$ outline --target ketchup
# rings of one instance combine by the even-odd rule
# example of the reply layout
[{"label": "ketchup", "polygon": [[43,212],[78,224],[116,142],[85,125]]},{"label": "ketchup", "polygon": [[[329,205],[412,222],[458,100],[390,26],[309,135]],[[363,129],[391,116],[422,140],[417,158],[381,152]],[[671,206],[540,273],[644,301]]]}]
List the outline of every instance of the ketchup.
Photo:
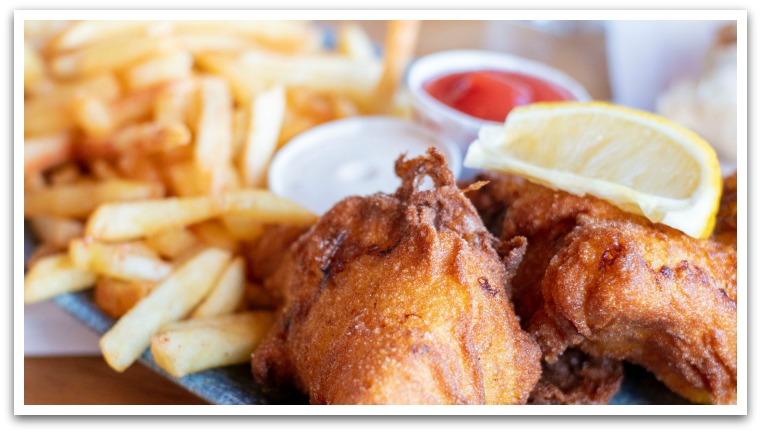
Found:
[{"label": "ketchup", "polygon": [[487,71],[471,71],[456,73],[437,78],[424,84],[424,88],[432,97],[449,106],[468,115],[485,120],[501,122],[505,120],[508,113],[515,107],[536,102],[574,100],[574,96],[568,91],[554,84],[542,79],[514,72],[485,70]]}]

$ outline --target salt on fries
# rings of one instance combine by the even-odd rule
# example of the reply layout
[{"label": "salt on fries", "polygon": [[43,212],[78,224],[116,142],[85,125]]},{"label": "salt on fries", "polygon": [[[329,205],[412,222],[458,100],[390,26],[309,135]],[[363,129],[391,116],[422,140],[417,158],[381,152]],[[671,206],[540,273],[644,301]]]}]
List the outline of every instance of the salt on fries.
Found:
[{"label": "salt on fries", "polygon": [[300,21],[134,21],[25,21],[24,62],[24,214],[40,243],[29,261],[23,296],[26,304],[94,287],[94,299],[99,308],[118,320],[101,339],[101,350],[109,365],[119,372],[129,367],[149,346],[158,364],[175,377],[247,360],[274,320],[273,312],[254,308],[273,308],[272,295],[246,277],[248,268],[256,266],[246,254],[245,243],[258,239],[267,224],[310,225],[317,216],[267,190],[266,175],[272,157],[286,141],[307,129],[337,118],[387,112],[418,28],[414,22],[391,24],[383,60],[362,27],[348,23],[338,29],[335,49],[326,49],[319,27]]}]

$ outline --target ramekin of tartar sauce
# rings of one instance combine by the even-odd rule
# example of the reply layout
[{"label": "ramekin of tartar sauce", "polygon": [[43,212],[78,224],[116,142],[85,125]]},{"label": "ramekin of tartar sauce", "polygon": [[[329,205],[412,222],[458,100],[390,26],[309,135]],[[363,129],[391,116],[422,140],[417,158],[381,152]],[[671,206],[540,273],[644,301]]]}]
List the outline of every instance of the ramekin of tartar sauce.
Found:
[{"label": "ramekin of tartar sauce", "polygon": [[320,215],[344,198],[354,195],[370,195],[378,192],[393,193],[401,183],[394,170],[394,163],[400,155],[406,153],[408,158],[424,154],[429,147],[436,147],[445,157],[455,176],[459,175],[462,165],[462,153],[454,142],[410,120],[384,116],[365,116],[332,121],[308,130],[289,141],[273,158],[268,173],[268,186],[273,193],[291,200]]},{"label": "ramekin of tartar sauce", "polygon": [[583,86],[563,72],[540,63],[512,55],[494,52],[473,50],[456,50],[441,52],[422,57],[414,62],[407,72],[406,83],[410,93],[413,111],[417,121],[458,144],[464,154],[482,126],[503,124],[510,110],[514,107],[535,102],[572,100],[587,101],[591,98]]}]

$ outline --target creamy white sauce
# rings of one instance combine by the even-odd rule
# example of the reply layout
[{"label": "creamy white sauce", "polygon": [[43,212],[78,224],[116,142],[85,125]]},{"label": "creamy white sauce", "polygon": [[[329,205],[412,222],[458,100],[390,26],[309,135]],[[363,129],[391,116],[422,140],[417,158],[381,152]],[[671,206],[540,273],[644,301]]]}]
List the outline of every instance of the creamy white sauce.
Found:
[{"label": "creamy white sauce", "polygon": [[361,117],[332,122],[310,130],[291,141],[277,154],[271,166],[269,176],[269,187],[274,193],[292,200],[318,214],[322,214],[343,198],[354,195],[367,195],[379,192],[393,193],[401,182],[394,172],[394,163],[399,156],[406,152],[408,158],[424,154],[430,146],[437,147],[445,156],[449,165],[457,175],[460,171],[461,157],[457,148],[417,124],[409,121],[385,117]]}]

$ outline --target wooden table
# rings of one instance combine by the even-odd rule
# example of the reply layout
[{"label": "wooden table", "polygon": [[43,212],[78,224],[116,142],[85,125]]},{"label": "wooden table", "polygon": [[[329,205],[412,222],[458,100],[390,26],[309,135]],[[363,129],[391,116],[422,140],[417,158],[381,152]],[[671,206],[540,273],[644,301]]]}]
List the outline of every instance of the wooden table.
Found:
[{"label": "wooden table", "polygon": [[[24,403],[30,405],[43,404],[54,405],[77,404],[85,405],[108,404],[206,404],[203,400],[140,364],[135,364],[122,374],[111,370],[100,357],[27,357],[24,361],[25,372],[24,381]],[[486,36],[496,37],[488,31],[488,23],[480,21],[425,21],[422,26],[417,54],[421,55],[446,49],[475,49],[486,47]],[[558,49],[544,54],[553,56],[551,60],[562,63],[554,66],[572,68],[578,74],[576,78],[584,83],[592,96],[598,99],[608,99],[610,94],[607,77],[604,73],[604,63],[600,63],[599,54],[595,64],[579,64],[567,49]],[[385,31],[385,23],[381,21],[367,21],[362,23],[372,38],[377,41],[382,41]],[[587,37],[575,42],[592,48],[591,56],[604,50],[600,40],[591,40]],[[536,41],[537,36],[524,28],[511,33],[529,42]],[[530,57],[532,52],[522,53]]]}]

